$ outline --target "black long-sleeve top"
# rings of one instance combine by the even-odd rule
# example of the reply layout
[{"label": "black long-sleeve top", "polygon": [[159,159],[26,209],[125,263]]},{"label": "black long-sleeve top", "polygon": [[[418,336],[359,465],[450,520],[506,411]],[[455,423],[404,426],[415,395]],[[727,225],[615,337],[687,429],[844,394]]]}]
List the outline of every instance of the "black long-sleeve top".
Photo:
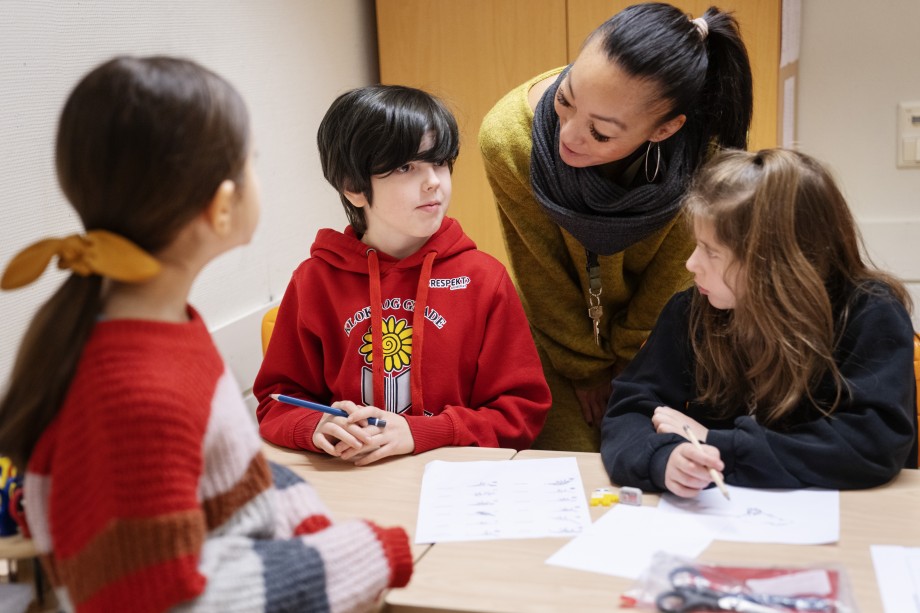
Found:
[{"label": "black long-sleeve top", "polygon": [[[916,389],[913,365],[913,326],[906,309],[890,295],[864,292],[854,298],[844,332],[835,351],[836,364],[849,387],[837,409],[828,418],[804,399],[782,431],[758,424],[742,407],[734,417],[723,419],[708,418],[711,408],[696,401],[695,360],[689,340],[689,314],[693,288],[675,295],[665,308],[647,342],[624,372],[614,381],[613,392],[602,426],[601,455],[613,483],[664,492],[664,474],[671,451],[686,439],[676,434],[657,434],[650,418],[658,405],[681,410],[710,430],[705,442],[720,449],[726,483],[747,487],[856,489],[876,486],[892,479],[902,467],[917,467],[917,436]],[[833,391],[829,376],[815,391],[815,397],[827,399]]]}]

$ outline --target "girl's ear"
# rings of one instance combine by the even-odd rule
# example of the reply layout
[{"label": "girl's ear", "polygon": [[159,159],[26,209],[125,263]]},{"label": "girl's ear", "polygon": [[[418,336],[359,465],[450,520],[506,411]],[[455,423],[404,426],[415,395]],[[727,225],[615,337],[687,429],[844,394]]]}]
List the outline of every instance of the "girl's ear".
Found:
[{"label": "girl's ear", "polygon": [[354,192],[346,190],[343,190],[343,193],[352,205],[356,207],[361,208],[369,205],[367,198],[362,192]]},{"label": "girl's ear", "polygon": [[686,115],[682,114],[671,119],[655,128],[649,140],[656,142],[665,140],[673,135],[683,126],[686,121]]},{"label": "girl's ear", "polygon": [[204,212],[204,216],[212,230],[219,236],[226,236],[232,231],[233,225],[233,214],[236,195],[236,185],[234,181],[228,179],[221,182],[216,191],[210,203]]}]

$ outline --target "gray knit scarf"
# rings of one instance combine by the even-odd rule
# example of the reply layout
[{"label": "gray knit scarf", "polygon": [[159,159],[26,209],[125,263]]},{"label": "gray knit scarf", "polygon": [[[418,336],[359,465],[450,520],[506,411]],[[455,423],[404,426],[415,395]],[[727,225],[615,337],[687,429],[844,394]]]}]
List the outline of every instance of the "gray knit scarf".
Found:
[{"label": "gray knit scarf", "polygon": [[559,121],[553,105],[558,87],[570,67],[566,67],[536,106],[532,130],[531,182],[535,196],[551,219],[574,236],[588,251],[602,255],[618,253],[649,236],[672,220],[679,211],[681,199],[689,181],[690,169],[687,160],[684,130],[679,131],[662,145],[662,172],[658,183],[651,183],[631,188],[623,188],[602,175],[597,167],[575,168],[567,165],[559,157]]}]

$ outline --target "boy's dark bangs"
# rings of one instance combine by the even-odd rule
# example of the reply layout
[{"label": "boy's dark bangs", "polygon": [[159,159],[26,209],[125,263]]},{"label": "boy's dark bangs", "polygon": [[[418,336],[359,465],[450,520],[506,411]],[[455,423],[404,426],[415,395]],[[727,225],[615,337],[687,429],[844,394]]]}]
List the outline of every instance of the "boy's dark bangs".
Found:
[{"label": "boy's dark bangs", "polygon": [[[380,147],[374,156],[371,171],[374,175],[386,174],[414,160],[429,162],[452,162],[457,157],[459,146],[459,137],[456,125],[447,111],[435,106],[419,109],[397,108],[380,131]],[[419,153],[419,146],[423,138],[429,132],[433,132],[434,144],[428,149]]]},{"label": "boy's dark bangs", "polygon": [[[452,163],[457,157],[459,149],[459,140],[458,129],[453,118],[445,112],[433,112],[430,120],[423,134],[427,132],[433,132],[434,140],[433,146],[422,152],[416,154],[416,159],[428,162],[442,162],[447,161]],[[440,107],[437,111],[441,111]]]}]

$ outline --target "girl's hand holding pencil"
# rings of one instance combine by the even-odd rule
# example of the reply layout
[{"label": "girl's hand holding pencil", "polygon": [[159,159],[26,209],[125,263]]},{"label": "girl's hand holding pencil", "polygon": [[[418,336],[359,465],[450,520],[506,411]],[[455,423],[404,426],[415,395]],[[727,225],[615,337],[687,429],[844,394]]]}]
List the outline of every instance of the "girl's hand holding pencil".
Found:
[{"label": "girl's hand holding pencil", "polygon": [[669,457],[665,473],[665,485],[670,492],[682,497],[693,497],[714,482],[727,500],[729,496],[721,472],[725,468],[717,448],[701,444],[699,439],[708,436],[708,429],[695,420],[683,413],[672,408],[663,406],[657,407],[652,417],[652,422],[658,433],[670,433],[679,434],[691,443],[678,445]]},{"label": "girl's hand holding pencil", "polygon": [[678,434],[687,438],[684,427],[688,425],[697,438],[701,440],[706,440],[708,433],[708,429],[685,413],[666,406],[659,406],[655,410],[652,416],[652,423],[655,428],[657,433],[671,433]]},{"label": "girl's hand holding pencil", "polygon": [[[730,496],[724,482],[722,475],[709,465],[707,464],[707,469],[710,475],[717,486],[726,499],[729,500]],[[683,428],[687,437],[696,450],[705,453],[700,442],[689,425],[684,425]]]},{"label": "girl's hand holding pencil", "polygon": [[676,495],[688,498],[696,496],[713,482],[719,483],[724,464],[720,458],[719,450],[711,446],[696,445],[688,442],[677,445],[670,454],[665,471],[665,486],[668,490]]}]

